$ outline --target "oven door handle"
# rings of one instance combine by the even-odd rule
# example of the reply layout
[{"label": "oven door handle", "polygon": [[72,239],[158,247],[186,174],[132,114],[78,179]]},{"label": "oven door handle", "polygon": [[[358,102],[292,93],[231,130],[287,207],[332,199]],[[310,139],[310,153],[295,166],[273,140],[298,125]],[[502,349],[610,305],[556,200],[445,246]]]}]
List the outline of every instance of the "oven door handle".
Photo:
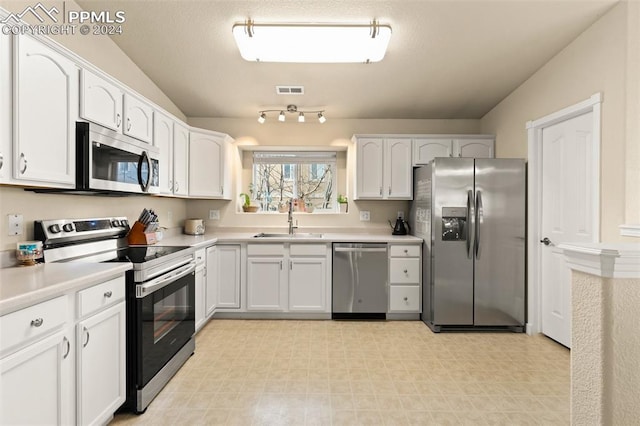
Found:
[{"label": "oven door handle", "polygon": [[161,276],[144,284],[140,284],[136,286],[136,298],[143,298],[156,291],[191,273],[195,271],[195,262],[190,262],[190,263],[181,267],[170,273]]}]

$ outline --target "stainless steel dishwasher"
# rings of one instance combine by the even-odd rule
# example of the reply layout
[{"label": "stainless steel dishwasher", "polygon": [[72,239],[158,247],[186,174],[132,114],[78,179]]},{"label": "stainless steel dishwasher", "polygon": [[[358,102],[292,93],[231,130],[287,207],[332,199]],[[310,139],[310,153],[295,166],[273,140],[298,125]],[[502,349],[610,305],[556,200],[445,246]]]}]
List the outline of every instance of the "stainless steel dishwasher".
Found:
[{"label": "stainless steel dishwasher", "polygon": [[385,319],[388,305],[388,267],[387,244],[377,243],[333,243],[332,303],[332,319]]}]

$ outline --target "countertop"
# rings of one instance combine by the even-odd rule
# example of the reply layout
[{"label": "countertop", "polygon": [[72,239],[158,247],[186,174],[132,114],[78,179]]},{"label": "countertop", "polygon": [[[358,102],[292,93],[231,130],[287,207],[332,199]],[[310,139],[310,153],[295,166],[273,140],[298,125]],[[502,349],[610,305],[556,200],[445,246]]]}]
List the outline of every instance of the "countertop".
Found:
[{"label": "countertop", "polygon": [[132,268],[131,263],[47,263],[33,266],[22,266],[0,269],[0,316],[14,311],[61,295],[72,291],[76,291],[114,278]]},{"label": "countertop", "polygon": [[319,243],[348,242],[377,243],[395,243],[420,244],[423,240],[417,237],[409,235],[399,236],[388,234],[329,233],[322,233],[322,238],[314,237],[291,237],[287,236],[279,237],[259,238],[253,237],[259,232],[215,232],[211,231],[199,236],[185,235],[179,235],[168,237],[157,243],[158,245],[177,246],[181,246],[186,245],[195,247],[196,249],[219,243],[245,243],[249,242],[254,243],[280,243],[284,242],[293,243]]}]

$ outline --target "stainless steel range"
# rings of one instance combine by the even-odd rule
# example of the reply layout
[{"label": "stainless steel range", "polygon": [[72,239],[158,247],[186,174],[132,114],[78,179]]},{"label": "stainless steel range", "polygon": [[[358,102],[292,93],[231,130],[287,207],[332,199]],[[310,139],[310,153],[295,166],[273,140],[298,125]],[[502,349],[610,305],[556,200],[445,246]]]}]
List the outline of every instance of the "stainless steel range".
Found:
[{"label": "stainless steel range", "polygon": [[35,238],[44,242],[44,262],[131,262],[134,268],[127,273],[127,400],[124,407],[138,413],[144,412],[150,403],[195,350],[195,272],[194,251],[191,247],[155,246],[127,246],[126,236],[129,230],[128,220],[124,217],[106,218],[50,220],[35,221],[34,226]]}]

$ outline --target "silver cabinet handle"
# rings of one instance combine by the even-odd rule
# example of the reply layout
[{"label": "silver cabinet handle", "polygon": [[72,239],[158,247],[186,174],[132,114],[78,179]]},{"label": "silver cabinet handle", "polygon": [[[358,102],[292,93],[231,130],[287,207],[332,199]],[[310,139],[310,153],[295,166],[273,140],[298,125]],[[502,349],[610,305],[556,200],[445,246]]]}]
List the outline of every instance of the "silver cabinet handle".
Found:
[{"label": "silver cabinet handle", "polygon": [[131,122],[130,118],[127,118],[127,131],[130,131],[132,126],[131,123]]},{"label": "silver cabinet handle", "polygon": [[404,249],[404,253],[407,254],[408,254],[408,249]]},{"label": "silver cabinet handle", "polygon": [[280,264],[280,268],[282,271],[283,267],[283,262],[281,259]]},{"label": "silver cabinet handle", "polygon": [[20,159],[23,163],[24,165],[22,169],[20,171],[21,174],[23,174],[26,172],[27,168],[27,161],[25,156],[24,153],[21,153],[20,155]]},{"label": "silver cabinet handle", "polygon": [[174,192],[178,192],[179,190],[179,184],[176,180],[175,185]]},{"label": "silver cabinet handle", "polygon": [[388,190],[388,195],[391,195],[391,187],[389,187]]},{"label": "silver cabinet handle", "polygon": [[290,270],[292,270],[292,261],[290,260],[289,262]]},{"label": "silver cabinet handle", "polygon": [[547,237],[546,237],[543,239],[539,241],[547,246],[551,244],[551,240]]},{"label": "silver cabinet handle", "polygon": [[405,302],[408,301],[408,297],[404,297],[404,299],[403,299]]},{"label": "silver cabinet handle", "polygon": [[408,270],[406,269],[405,268],[403,272],[406,274],[408,273]]},{"label": "silver cabinet handle", "polygon": [[169,180],[169,191],[172,192],[173,192],[174,188],[174,184],[172,180]]},{"label": "silver cabinet handle", "polygon": [[104,293],[104,297],[106,298],[110,298],[112,295],[112,291],[108,291]]},{"label": "silver cabinet handle", "polygon": [[90,338],[90,335],[88,329],[85,327],[83,327],[84,333],[86,333],[86,340],[84,344],[83,343],[83,348],[87,346],[89,342]]},{"label": "silver cabinet handle", "polygon": [[66,347],[67,346],[65,354],[63,355],[63,359],[66,359],[68,356],[70,352],[70,342],[67,338],[66,335],[63,339],[63,342],[66,343]]},{"label": "silver cabinet handle", "polygon": [[38,327],[42,326],[44,321],[43,318],[37,318],[33,320],[32,320],[30,324],[33,327]]},{"label": "silver cabinet handle", "polygon": [[380,187],[379,191],[379,195],[382,196],[382,187]]},{"label": "silver cabinet handle", "polygon": [[3,162],[4,158],[2,153],[0,153],[0,168],[1,170],[3,166]]},{"label": "silver cabinet handle", "polygon": [[116,127],[118,128],[120,127],[122,122],[121,118],[121,114],[119,113],[117,114]]}]

